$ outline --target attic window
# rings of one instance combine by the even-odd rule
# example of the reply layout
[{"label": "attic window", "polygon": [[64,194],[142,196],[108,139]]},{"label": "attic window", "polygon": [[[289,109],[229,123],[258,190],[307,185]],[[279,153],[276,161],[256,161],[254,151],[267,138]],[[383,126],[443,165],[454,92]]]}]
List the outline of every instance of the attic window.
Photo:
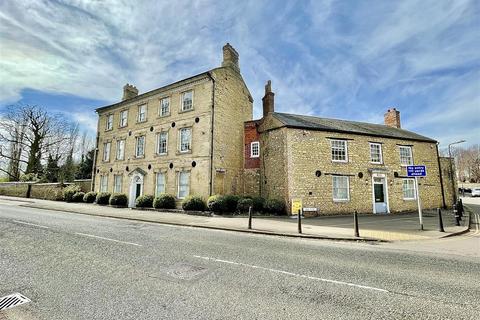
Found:
[{"label": "attic window", "polygon": [[259,157],[260,151],[260,146],[258,141],[254,141],[256,142],[252,142],[250,148],[251,146],[251,154],[250,152],[251,158],[255,158]]}]

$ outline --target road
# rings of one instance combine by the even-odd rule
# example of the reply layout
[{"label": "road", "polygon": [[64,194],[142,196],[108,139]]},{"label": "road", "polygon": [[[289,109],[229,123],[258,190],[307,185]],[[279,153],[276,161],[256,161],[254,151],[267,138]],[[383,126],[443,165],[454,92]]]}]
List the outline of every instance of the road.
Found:
[{"label": "road", "polygon": [[479,237],[474,232],[454,238],[427,242],[372,244],[285,238],[154,224],[26,208],[4,200],[0,205],[0,297],[17,292],[29,298],[31,302],[0,312],[1,319],[286,319],[477,319],[480,312],[480,270]]}]

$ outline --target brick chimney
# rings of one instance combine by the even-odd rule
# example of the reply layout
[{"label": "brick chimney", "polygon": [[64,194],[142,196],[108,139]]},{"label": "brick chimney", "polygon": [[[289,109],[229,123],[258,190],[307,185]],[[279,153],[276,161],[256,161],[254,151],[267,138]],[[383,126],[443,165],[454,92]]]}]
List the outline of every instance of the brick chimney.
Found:
[{"label": "brick chimney", "polygon": [[398,128],[401,128],[400,117],[400,112],[394,108],[389,108],[385,114],[384,115],[384,124],[387,126]]},{"label": "brick chimney", "polygon": [[122,101],[130,99],[135,97],[138,96],[138,89],[134,86],[127,83],[123,88],[123,94]]},{"label": "brick chimney", "polygon": [[274,112],[274,93],[272,92],[271,85],[271,80],[268,80],[267,84],[265,86],[265,94],[263,98],[262,97],[263,105],[263,117],[267,116],[268,113]]},{"label": "brick chimney", "polygon": [[239,55],[237,51],[228,43],[227,44],[223,46],[223,58],[222,67],[231,67],[238,72],[240,72],[239,63]]}]

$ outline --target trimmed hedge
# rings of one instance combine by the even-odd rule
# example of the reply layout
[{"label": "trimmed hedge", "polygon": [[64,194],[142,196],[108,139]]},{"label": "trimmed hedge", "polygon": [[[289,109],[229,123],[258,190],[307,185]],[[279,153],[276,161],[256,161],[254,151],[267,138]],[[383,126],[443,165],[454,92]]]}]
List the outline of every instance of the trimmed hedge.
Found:
[{"label": "trimmed hedge", "polygon": [[109,204],[113,206],[126,207],[128,203],[128,198],[126,194],[120,193],[115,193],[111,195],[109,199]]},{"label": "trimmed hedge", "polygon": [[87,203],[91,203],[95,202],[97,194],[96,192],[92,191],[90,191],[85,194],[83,198],[83,202]]},{"label": "trimmed hedge", "polygon": [[248,213],[250,207],[252,207],[252,211],[253,209],[253,200],[250,198],[243,198],[238,201],[237,207],[237,211],[238,211],[241,213]]},{"label": "trimmed hedge", "polygon": [[153,202],[153,207],[157,209],[174,209],[176,208],[175,197],[169,194],[163,193],[156,197],[155,198]]},{"label": "trimmed hedge", "polygon": [[228,212],[234,213],[236,211],[238,202],[240,199],[240,197],[236,195],[226,195],[224,196],[225,206],[225,210]]},{"label": "trimmed hedge", "polygon": [[153,203],[154,197],[151,195],[142,195],[137,198],[135,203],[136,205],[136,207],[143,208],[151,208],[153,207]]},{"label": "trimmed hedge", "polygon": [[67,202],[71,202],[73,197],[75,193],[80,192],[81,192],[81,190],[80,186],[74,184],[66,187],[63,192],[64,200]]},{"label": "trimmed hedge", "polygon": [[207,202],[207,206],[210,211],[221,214],[222,213],[226,211],[226,207],[225,203],[224,196],[220,195],[213,195],[208,198]]},{"label": "trimmed hedge", "polygon": [[99,194],[98,192],[96,199],[96,203],[100,205],[105,205],[109,204],[109,200],[111,195],[111,193],[107,192],[100,192]]},{"label": "trimmed hedge", "polygon": [[263,212],[264,208],[265,200],[264,198],[260,197],[257,196],[252,198],[253,211],[258,212]]},{"label": "trimmed hedge", "polygon": [[200,197],[196,196],[189,196],[182,201],[182,206],[183,210],[188,211],[205,211],[206,208],[206,204],[204,200]]},{"label": "trimmed hedge", "polygon": [[83,202],[83,197],[84,199],[85,193],[83,192],[77,192],[72,196],[71,201],[72,202]]},{"label": "trimmed hedge", "polygon": [[269,199],[265,201],[264,208],[267,212],[276,215],[283,215],[286,213],[285,210],[285,204],[282,200],[276,199]]}]

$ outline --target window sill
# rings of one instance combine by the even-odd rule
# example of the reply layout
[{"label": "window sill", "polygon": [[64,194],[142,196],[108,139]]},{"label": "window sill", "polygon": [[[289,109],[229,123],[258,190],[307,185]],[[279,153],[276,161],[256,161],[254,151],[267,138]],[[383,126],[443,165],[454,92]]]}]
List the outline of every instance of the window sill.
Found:
[{"label": "window sill", "polygon": [[124,126],[119,125],[118,128],[120,129],[125,128],[129,125],[128,124],[126,125],[122,125]]},{"label": "window sill", "polygon": [[137,122],[137,124],[146,123],[147,122],[147,118],[146,120],[140,121],[137,120],[136,124]]},{"label": "window sill", "polygon": [[145,157],[145,155],[140,155],[142,156],[134,156],[134,159],[144,159]]},{"label": "window sill", "polygon": [[178,151],[177,150],[176,155],[191,154],[193,152],[190,150],[186,151]]},{"label": "window sill", "polygon": [[249,158],[256,159],[254,158],[259,158],[261,156],[252,156]]},{"label": "window sill", "polygon": [[194,109],[193,107],[192,109],[184,110],[179,110],[178,112],[179,114],[184,113],[190,112],[195,110]]},{"label": "window sill", "polygon": [[404,201],[415,201],[418,199],[414,198],[403,198]]},{"label": "window sill", "polygon": [[165,118],[171,116],[171,115],[169,112],[168,114],[160,115],[157,116],[157,120],[159,118]]},{"label": "window sill", "polygon": [[348,163],[348,160],[332,160],[332,163]]},{"label": "window sill", "polygon": [[155,153],[155,155],[153,156],[158,157],[164,157],[168,155],[168,153],[160,153],[162,154]]},{"label": "window sill", "polygon": [[111,131],[114,129],[112,128],[108,129],[103,130],[106,132]]},{"label": "window sill", "polygon": [[350,199],[333,199],[333,202],[336,203],[346,203],[350,201]]}]

